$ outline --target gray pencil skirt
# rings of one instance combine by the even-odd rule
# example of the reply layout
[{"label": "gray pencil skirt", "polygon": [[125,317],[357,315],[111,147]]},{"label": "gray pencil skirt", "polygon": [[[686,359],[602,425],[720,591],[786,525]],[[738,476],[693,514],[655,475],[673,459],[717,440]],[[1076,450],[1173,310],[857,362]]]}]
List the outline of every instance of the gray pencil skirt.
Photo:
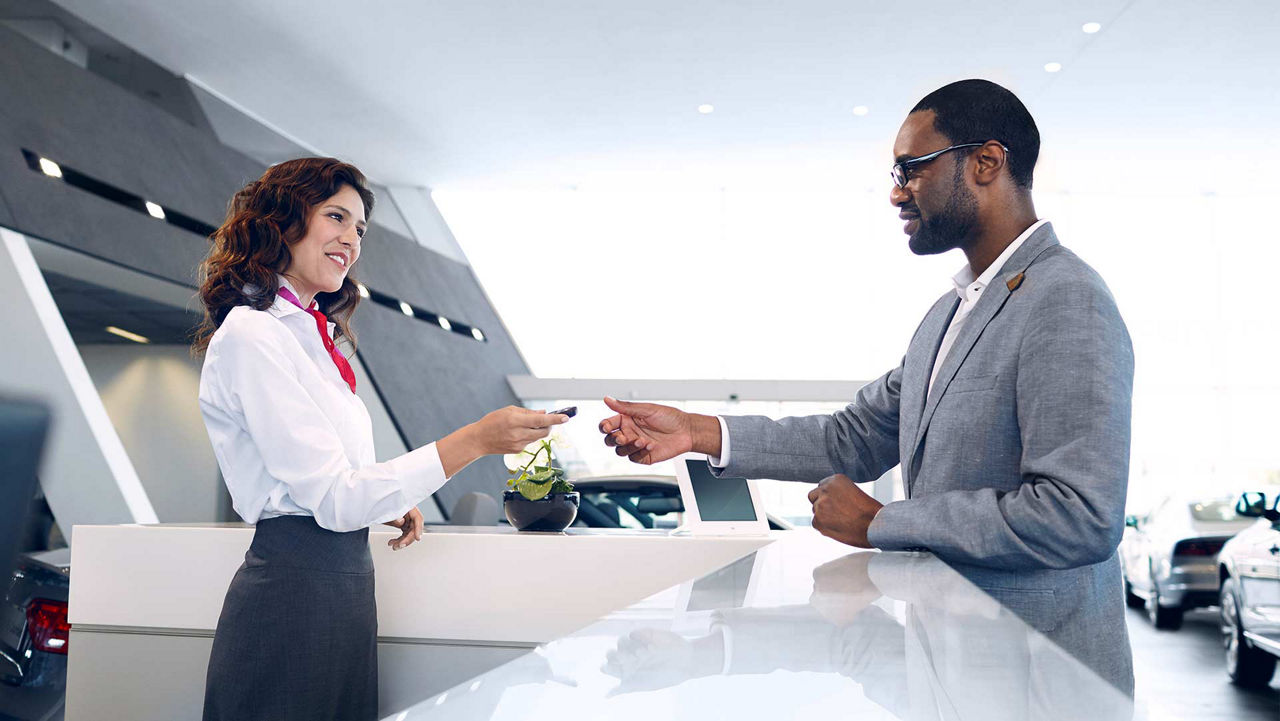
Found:
[{"label": "gray pencil skirt", "polygon": [[283,721],[322,720],[373,720],[377,718],[377,630],[373,567],[368,544],[368,528],[343,534],[324,530],[309,516],[284,516],[259,521],[246,559],[230,583],[216,630],[207,675],[203,717],[205,721],[268,719]]}]

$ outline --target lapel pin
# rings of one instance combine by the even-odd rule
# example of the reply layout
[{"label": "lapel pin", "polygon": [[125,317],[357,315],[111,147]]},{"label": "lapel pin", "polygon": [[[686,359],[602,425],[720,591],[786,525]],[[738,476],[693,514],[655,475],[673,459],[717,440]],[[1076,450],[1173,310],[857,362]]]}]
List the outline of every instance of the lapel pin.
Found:
[{"label": "lapel pin", "polygon": [[1021,284],[1024,279],[1024,272],[1019,272],[1008,280],[1006,283],[1007,289],[1011,292],[1017,289]]}]

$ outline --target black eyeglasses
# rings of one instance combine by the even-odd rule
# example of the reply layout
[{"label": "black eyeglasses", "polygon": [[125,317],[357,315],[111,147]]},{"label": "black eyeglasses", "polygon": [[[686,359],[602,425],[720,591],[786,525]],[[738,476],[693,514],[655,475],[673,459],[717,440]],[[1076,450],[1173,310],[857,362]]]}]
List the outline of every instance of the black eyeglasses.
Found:
[{"label": "black eyeglasses", "polygon": [[[928,154],[903,160],[894,164],[891,171],[891,176],[897,188],[904,188],[909,180],[911,168],[931,161],[944,154],[953,150],[975,147],[981,147],[987,143],[967,143],[954,145]],[[999,143],[1007,155],[1011,152],[1003,143]]]}]

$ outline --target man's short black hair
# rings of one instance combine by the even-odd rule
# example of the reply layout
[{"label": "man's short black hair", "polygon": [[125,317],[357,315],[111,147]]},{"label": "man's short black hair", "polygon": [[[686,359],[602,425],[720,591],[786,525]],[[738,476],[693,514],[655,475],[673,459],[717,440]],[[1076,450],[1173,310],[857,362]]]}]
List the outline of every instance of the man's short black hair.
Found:
[{"label": "man's short black hair", "polygon": [[995,83],[980,79],[969,79],[951,83],[928,94],[915,105],[911,112],[931,110],[935,113],[934,128],[955,144],[996,140],[1002,142],[1008,149],[1008,165],[1012,178],[1018,186],[1028,189],[1032,188],[1032,175],[1038,156],[1040,141],[1038,129],[1031,115],[1021,101],[1009,90]]}]

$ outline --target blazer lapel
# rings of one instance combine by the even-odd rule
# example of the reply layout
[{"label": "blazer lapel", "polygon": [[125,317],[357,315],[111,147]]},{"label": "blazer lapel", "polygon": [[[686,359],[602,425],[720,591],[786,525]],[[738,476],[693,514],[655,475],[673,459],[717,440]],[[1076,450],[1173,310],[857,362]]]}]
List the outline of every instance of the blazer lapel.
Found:
[{"label": "blazer lapel", "polygon": [[[917,332],[915,344],[909,349],[904,368],[901,393],[900,421],[902,425],[900,432],[901,438],[914,440],[924,412],[930,374],[946,330],[959,305],[960,300],[953,292],[948,297],[944,296],[929,311]],[[910,488],[909,465],[903,463],[904,487]]]},{"label": "blazer lapel", "polygon": [[[1024,243],[1009,259],[1002,270],[994,278],[974,307],[945,359],[934,382],[933,392],[928,392],[928,374],[925,380],[927,397],[911,448],[911,453],[902,459],[908,468],[913,468],[914,458],[920,447],[935,410],[946,390],[986,327],[1001,309],[1017,286],[1011,289],[1009,281],[1025,271],[1044,251],[1058,243],[1051,224],[1047,223],[1030,236]],[[906,490],[910,495],[910,484]],[[934,355],[938,352],[935,346]]]}]

